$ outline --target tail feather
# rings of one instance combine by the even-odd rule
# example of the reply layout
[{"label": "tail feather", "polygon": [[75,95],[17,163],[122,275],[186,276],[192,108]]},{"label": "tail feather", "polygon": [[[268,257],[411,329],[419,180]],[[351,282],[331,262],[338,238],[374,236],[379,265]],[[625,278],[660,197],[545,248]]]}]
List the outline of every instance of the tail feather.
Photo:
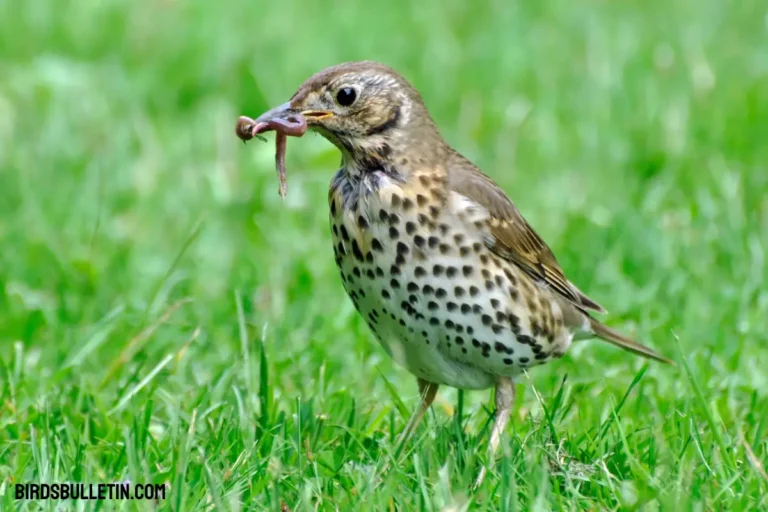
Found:
[{"label": "tail feather", "polygon": [[603,314],[607,313],[607,309],[606,311],[605,308],[582,292],[578,291],[579,298],[584,308],[592,310],[598,313]]},{"label": "tail feather", "polygon": [[569,280],[569,284],[578,297],[580,301],[583,308],[594,311],[598,313],[603,314],[607,313],[606,309],[598,303],[586,295],[571,282]]},{"label": "tail feather", "polygon": [[667,364],[676,365],[673,361],[657,353],[650,348],[637,342],[622,334],[602,324],[598,321],[588,316],[591,329],[596,336],[612,344],[630,352]]}]

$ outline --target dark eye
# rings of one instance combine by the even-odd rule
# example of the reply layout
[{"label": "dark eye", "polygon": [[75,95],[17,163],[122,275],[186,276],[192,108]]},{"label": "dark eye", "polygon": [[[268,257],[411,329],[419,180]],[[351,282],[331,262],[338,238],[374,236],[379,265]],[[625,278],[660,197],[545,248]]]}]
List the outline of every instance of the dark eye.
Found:
[{"label": "dark eye", "polygon": [[347,107],[353,104],[357,98],[357,94],[354,88],[348,87],[343,87],[337,92],[336,99],[339,105]]}]

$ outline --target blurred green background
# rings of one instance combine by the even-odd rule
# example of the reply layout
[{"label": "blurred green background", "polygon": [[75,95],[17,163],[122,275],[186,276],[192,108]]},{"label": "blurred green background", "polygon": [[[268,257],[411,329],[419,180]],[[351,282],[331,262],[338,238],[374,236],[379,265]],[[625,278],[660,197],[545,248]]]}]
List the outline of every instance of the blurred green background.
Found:
[{"label": "blurred green background", "polygon": [[[696,510],[767,508],[768,298],[765,254],[768,237],[768,5],[758,1],[467,1],[451,0],[364,2],[149,0],[0,0],[0,502],[9,507],[52,507],[53,503],[13,502],[13,482],[121,481],[169,483],[164,509],[321,509],[459,510],[673,508]],[[343,292],[333,260],[327,222],[327,185],[340,160],[336,149],[316,135],[288,141],[288,199],[277,197],[272,142],[241,145],[232,132],[238,114],[253,116],[288,99],[305,78],[328,65],[356,59],[377,59],[396,68],[419,89],[447,140],[501,184],[554,251],[571,279],[612,312],[605,320],[686,364],[667,369],[594,342],[576,345],[565,358],[522,377],[504,458],[478,494],[468,487],[482,457],[491,410],[489,395],[444,389],[407,457],[375,485],[374,467],[392,456],[393,444],[417,398],[415,381],[387,359]],[[131,510],[155,507],[147,502],[113,502],[106,506]]]}]

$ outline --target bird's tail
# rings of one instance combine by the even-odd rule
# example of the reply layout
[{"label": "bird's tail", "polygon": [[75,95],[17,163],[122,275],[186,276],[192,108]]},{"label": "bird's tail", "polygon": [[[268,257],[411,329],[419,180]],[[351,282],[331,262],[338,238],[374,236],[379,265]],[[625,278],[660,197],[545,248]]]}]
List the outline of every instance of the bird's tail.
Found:
[{"label": "bird's tail", "polygon": [[667,364],[674,365],[673,361],[657,353],[650,348],[633,340],[626,336],[602,324],[593,318],[588,317],[591,329],[596,336],[612,344],[630,352]]}]

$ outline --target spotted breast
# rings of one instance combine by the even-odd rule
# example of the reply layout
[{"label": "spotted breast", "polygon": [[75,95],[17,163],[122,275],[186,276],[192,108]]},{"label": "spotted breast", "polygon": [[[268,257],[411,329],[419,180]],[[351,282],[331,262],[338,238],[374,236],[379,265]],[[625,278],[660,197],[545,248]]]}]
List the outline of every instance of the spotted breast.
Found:
[{"label": "spotted breast", "polygon": [[526,273],[492,253],[488,246],[492,239],[486,229],[488,213],[483,207],[444,186],[446,174],[431,168],[428,173],[413,173],[406,182],[380,171],[367,173],[354,180],[342,170],[332,180],[329,195],[330,218],[335,257],[346,291],[388,354],[412,373],[426,381],[466,389],[482,389],[492,386],[497,376],[514,376],[526,368],[563,355],[571,342],[572,333],[564,328],[562,311],[550,291],[534,283]]}]

